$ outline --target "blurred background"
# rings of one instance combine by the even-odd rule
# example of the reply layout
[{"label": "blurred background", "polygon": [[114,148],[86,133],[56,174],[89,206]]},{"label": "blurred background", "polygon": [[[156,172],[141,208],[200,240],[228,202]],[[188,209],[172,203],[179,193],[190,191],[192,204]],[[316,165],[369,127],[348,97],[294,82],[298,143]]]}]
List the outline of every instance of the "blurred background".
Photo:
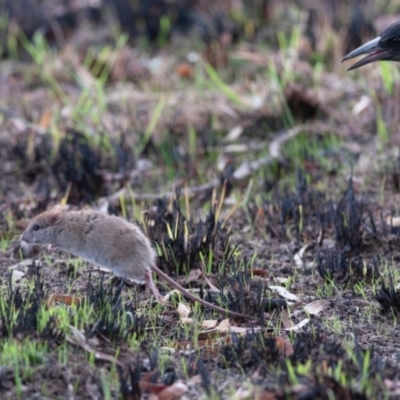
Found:
[{"label": "blurred background", "polygon": [[[259,182],[268,190],[282,179],[281,169],[294,169],[299,165],[312,170],[314,165],[322,163],[329,173],[336,173],[343,163],[348,167],[361,155],[353,139],[365,141],[371,136],[398,141],[397,79],[398,71],[394,64],[368,66],[360,71],[348,73],[340,62],[345,54],[376,35],[400,16],[400,1],[311,1],[225,0],[221,1],[125,0],[68,0],[62,1],[0,0],[0,105],[2,109],[0,124],[1,192],[13,192],[19,202],[29,191],[35,199],[34,211],[46,209],[55,187],[59,197],[68,192],[68,202],[75,205],[109,196],[128,184],[145,193],[217,179],[242,181],[251,174],[243,164],[270,155],[266,143],[283,130],[312,121],[330,125],[315,130],[330,130],[329,134],[298,135],[294,145],[286,146],[283,154],[263,167]],[[346,155],[337,151],[337,140],[350,141]],[[356,79],[363,79],[365,83],[357,86]]]}]

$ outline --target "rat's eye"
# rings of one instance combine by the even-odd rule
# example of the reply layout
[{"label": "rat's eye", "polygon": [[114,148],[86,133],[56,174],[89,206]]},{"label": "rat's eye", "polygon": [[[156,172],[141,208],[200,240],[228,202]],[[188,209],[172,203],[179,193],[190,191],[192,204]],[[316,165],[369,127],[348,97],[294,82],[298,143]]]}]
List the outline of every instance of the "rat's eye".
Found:
[{"label": "rat's eye", "polygon": [[38,225],[34,225],[33,228],[34,231],[38,231],[40,228],[40,226]]}]

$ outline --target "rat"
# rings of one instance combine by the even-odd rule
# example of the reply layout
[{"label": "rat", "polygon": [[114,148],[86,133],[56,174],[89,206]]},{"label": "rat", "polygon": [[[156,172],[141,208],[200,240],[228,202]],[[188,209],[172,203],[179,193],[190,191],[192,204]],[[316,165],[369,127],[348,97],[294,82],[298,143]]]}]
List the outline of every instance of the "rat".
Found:
[{"label": "rat", "polygon": [[159,292],[152,278],[152,271],[192,301],[196,301],[204,306],[224,314],[248,319],[250,316],[230,311],[206,301],[194,295],[176,282],[156,266],[157,255],[148,238],[137,225],[119,217],[106,214],[99,211],[91,210],[69,211],[57,204],[50,210],[42,213],[33,218],[21,236],[21,240],[27,243],[34,244],[49,245],[49,248],[58,248],[111,271],[121,278],[126,278],[140,284],[146,283],[158,301],[164,304],[164,300]]}]

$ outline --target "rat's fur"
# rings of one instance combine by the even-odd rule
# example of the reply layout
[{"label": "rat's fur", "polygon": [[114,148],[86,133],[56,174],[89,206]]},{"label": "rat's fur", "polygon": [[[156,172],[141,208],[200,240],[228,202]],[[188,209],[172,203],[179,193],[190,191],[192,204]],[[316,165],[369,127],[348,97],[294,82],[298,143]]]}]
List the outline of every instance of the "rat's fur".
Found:
[{"label": "rat's fur", "polygon": [[[60,206],[56,206],[49,211],[42,213],[32,220],[21,237],[24,242],[56,246],[101,267],[112,270],[117,276],[122,278],[126,277],[137,283],[146,283],[145,273],[149,269],[149,265],[155,264],[156,254],[149,241],[137,225],[128,222],[122,218],[108,215],[94,210],[86,211],[67,211]],[[39,230],[34,230],[35,226],[39,226]],[[97,229],[102,225],[105,229]]]},{"label": "rat's fur", "polygon": [[147,283],[155,296],[159,301],[163,301],[152,279],[151,271],[155,272],[172,286],[194,301],[198,301],[205,306],[220,312],[247,318],[245,315],[229,311],[200,299],[182,287],[156,266],[156,253],[148,239],[137,225],[130,223],[122,218],[108,215],[94,210],[80,211],[69,211],[58,205],[49,210],[33,218],[20,238],[28,243],[54,246],[114,272],[117,276],[131,280],[137,283]]}]

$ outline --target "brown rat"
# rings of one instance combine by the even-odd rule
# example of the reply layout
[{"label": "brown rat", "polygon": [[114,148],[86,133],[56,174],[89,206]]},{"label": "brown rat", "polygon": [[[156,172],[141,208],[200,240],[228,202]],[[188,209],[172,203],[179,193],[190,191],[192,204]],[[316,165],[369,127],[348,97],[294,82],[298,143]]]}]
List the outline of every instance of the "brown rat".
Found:
[{"label": "brown rat", "polygon": [[95,210],[69,211],[58,205],[32,219],[20,238],[25,242],[35,244],[49,245],[73,254],[101,267],[111,270],[119,277],[129,279],[137,283],[146,283],[156,298],[162,302],[163,300],[152,278],[152,271],[191,300],[196,301],[205,306],[221,313],[239,317],[249,318],[249,316],[227,310],[199,298],[181,286],[156,266],[157,255],[149,240],[136,224],[130,223],[122,218],[105,214]]}]

